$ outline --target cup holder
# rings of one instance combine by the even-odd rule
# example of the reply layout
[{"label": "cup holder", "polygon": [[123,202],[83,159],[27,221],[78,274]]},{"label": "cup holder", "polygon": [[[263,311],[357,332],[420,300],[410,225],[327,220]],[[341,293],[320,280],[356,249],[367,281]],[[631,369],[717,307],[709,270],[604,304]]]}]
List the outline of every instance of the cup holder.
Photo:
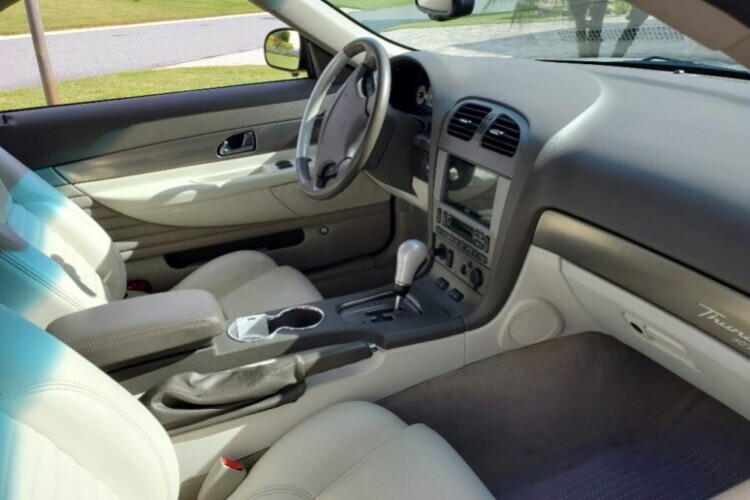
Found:
[{"label": "cup holder", "polygon": [[322,310],[313,306],[295,306],[283,310],[278,314],[271,316],[264,314],[238,318],[228,326],[227,333],[231,339],[242,342],[256,342],[269,338],[277,333],[294,332],[309,330],[315,328],[323,322],[325,316]]},{"label": "cup holder", "polygon": [[322,310],[316,307],[310,306],[295,306],[281,311],[278,315],[268,317],[268,329],[271,335],[284,331],[297,331],[311,329],[316,327],[324,320],[324,314]]}]

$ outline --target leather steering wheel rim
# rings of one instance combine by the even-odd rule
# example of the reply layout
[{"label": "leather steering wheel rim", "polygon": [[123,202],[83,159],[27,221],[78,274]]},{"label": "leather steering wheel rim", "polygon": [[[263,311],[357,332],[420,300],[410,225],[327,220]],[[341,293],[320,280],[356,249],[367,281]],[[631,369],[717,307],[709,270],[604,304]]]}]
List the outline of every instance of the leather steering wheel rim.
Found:
[{"label": "leather steering wheel rim", "polygon": [[[364,168],[374,149],[387,115],[391,88],[391,70],[389,57],[384,47],[376,39],[365,37],[350,42],[332,59],[318,79],[305,109],[298,136],[296,152],[296,169],[298,181],[303,191],[312,198],[318,200],[330,199],[342,192]],[[353,58],[364,52],[365,57],[338,90],[325,114],[319,137],[315,159],[311,158],[311,140],[316,121],[332,85],[342,70],[353,62]],[[375,81],[374,93],[368,97],[364,81],[370,71]]]}]

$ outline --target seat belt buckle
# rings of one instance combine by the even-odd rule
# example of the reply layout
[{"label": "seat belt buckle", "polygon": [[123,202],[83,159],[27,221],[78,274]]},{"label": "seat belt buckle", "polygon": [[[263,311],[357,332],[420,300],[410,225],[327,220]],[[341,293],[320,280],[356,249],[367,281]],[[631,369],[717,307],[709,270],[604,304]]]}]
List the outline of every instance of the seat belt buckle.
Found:
[{"label": "seat belt buckle", "polygon": [[196,500],[226,500],[237,488],[247,476],[247,471],[242,463],[225,457],[220,457],[211,468],[202,485]]}]

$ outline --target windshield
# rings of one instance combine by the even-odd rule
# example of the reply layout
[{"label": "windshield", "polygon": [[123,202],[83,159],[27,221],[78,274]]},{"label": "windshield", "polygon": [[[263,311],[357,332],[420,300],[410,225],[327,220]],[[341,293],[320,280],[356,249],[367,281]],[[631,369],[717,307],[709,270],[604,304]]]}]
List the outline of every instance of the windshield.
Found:
[{"label": "windshield", "polygon": [[623,0],[476,0],[472,15],[443,22],[432,21],[415,7],[413,0],[331,0],[343,12],[364,26],[395,42],[416,49],[468,56],[489,56],[560,60],[580,59],[595,62],[612,62],[658,58],[649,62],[685,63],[689,62],[745,71],[744,67],[723,53],[707,48]]}]

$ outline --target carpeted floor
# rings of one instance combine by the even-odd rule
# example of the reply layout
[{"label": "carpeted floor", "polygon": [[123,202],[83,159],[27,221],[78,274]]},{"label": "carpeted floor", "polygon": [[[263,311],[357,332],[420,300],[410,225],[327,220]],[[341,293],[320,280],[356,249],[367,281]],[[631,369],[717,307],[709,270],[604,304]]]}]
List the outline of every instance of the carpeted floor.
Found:
[{"label": "carpeted floor", "polygon": [[586,334],[557,340],[490,358],[403,391],[379,402],[409,423],[422,422],[433,428],[454,447],[498,498],[524,499],[706,499],[750,477],[750,423],[643,356],[607,336]]}]

